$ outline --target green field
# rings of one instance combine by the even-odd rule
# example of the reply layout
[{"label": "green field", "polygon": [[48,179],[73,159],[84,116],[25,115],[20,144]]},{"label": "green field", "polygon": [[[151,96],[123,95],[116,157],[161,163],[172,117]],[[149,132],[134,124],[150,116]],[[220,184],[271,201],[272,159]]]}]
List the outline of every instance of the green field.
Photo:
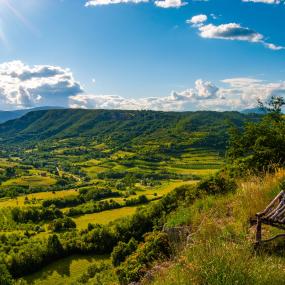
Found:
[{"label": "green field", "polygon": [[76,190],[72,189],[73,190],[67,190],[52,192],[42,192],[30,194],[28,194],[24,196],[20,196],[13,199],[5,198],[0,199],[0,208],[9,207],[21,207],[25,206],[25,200],[27,199],[31,201],[33,200],[38,205],[41,200],[45,199],[60,198],[68,196],[78,195],[78,193]]},{"label": "green field", "polygon": [[99,213],[89,214],[84,215],[74,218],[74,220],[76,223],[78,229],[86,229],[89,223],[94,224],[107,224],[119,218],[121,218],[129,216],[135,213],[136,209],[136,207],[124,207],[122,208],[104,211]]},{"label": "green field", "polygon": [[56,179],[55,179],[51,177],[46,177],[35,175],[31,176],[24,176],[17,178],[11,179],[1,184],[4,186],[13,186],[17,185],[24,186],[35,186],[33,187],[40,186],[48,186],[52,185],[56,183]]},{"label": "green field", "polygon": [[90,265],[99,262],[103,261],[108,260],[107,256],[82,255],[81,255],[74,255],[60,260],[53,263],[45,267],[40,271],[30,275],[24,278],[29,284],[38,285],[64,285],[71,284],[77,280],[81,276],[83,272],[85,272]]},{"label": "green field", "polygon": [[[124,207],[117,209],[109,210],[98,213],[88,214],[84,215],[74,218],[78,229],[86,229],[89,223],[96,224],[107,224],[119,218],[125,217],[131,215],[135,213],[137,207]],[[162,197],[176,188],[183,185],[194,184],[197,182],[193,181],[171,181],[159,186],[153,187],[148,187],[140,192],[137,192],[137,196],[144,194],[151,200],[157,198]],[[123,198],[112,198],[119,203],[123,201]],[[153,194],[156,193],[156,195]]]}]

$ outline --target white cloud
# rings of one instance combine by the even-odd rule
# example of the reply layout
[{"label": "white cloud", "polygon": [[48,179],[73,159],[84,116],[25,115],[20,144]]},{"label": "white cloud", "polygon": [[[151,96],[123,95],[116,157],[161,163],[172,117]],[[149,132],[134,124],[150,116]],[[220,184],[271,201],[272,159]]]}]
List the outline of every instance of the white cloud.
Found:
[{"label": "white cloud", "polygon": [[200,79],[196,80],[194,90],[193,88],[187,89],[181,92],[177,92],[173,91],[171,94],[177,98],[180,97],[180,99],[193,99],[198,100],[213,99],[217,97],[217,93],[219,89],[219,88],[215,86],[212,82],[208,81],[204,81]]},{"label": "white cloud", "polygon": [[200,79],[195,82],[195,87],[180,91],[172,91],[169,96],[161,97],[156,97],[140,98],[136,99],[126,98],[116,95],[100,95],[80,94],[70,97],[70,107],[75,108],[116,109],[145,110],[145,109],[168,111],[203,110],[215,110],[219,111],[228,110],[239,110],[256,107],[257,103],[257,99],[266,100],[273,95],[285,96],[285,82],[269,83],[261,80],[250,78],[233,78],[220,81],[223,86],[219,87],[208,81],[204,81]]},{"label": "white cloud", "polygon": [[79,83],[74,79],[71,71],[57,66],[41,65],[29,66],[24,64],[20,61],[13,61],[0,64],[0,103],[2,108],[11,109],[34,106],[38,104],[43,105],[52,97],[52,102],[56,102],[59,106],[62,99],[66,106],[68,101],[70,107],[75,108],[116,109],[130,109],[135,110],[146,109],[168,111],[203,110],[238,110],[256,107],[257,99],[266,100],[272,96],[276,95],[285,97],[285,81],[281,82],[268,82],[254,78],[242,77],[231,78],[222,80],[218,86],[210,81],[196,80],[194,87],[183,90],[176,91],[172,91],[170,95],[162,97],[130,98],[126,98],[118,95],[88,94],[84,91]]},{"label": "white cloud", "polygon": [[[117,4],[129,4],[134,3],[132,4],[146,3],[151,2],[148,0],[88,0],[85,5],[86,7],[93,6],[99,6]],[[162,8],[179,8],[188,4],[187,2],[183,2],[183,0],[157,0],[155,1],[154,2],[155,6]]]},{"label": "white cloud", "polygon": [[270,83],[260,80],[249,78],[233,78],[229,79],[222,80],[223,83],[227,84],[227,88],[222,88],[218,91],[221,98],[225,98],[225,100],[232,98],[238,99],[237,105],[238,109],[252,108],[256,107],[256,103],[258,99],[264,100],[268,100],[272,96],[280,96],[285,97],[285,81],[281,82],[276,82]]},{"label": "white cloud", "polygon": [[136,4],[149,2],[149,0],[89,0],[91,1],[87,1],[85,5],[86,7],[91,6],[99,6],[115,4],[124,4],[132,3]]},{"label": "white cloud", "polygon": [[145,98],[133,99],[126,98],[116,95],[106,95],[84,94],[79,94],[74,96],[70,96],[70,107],[75,108],[85,108],[108,109],[124,109],[139,110],[143,109],[160,110],[166,111],[177,110],[185,110],[187,104],[196,104],[200,100],[207,100],[216,98],[218,89],[215,85],[208,81],[203,81],[200,79],[195,82],[195,88],[191,88],[181,92],[177,92],[173,91],[170,96],[162,97],[149,97]]},{"label": "white cloud", "polygon": [[208,20],[208,19],[207,15],[201,14],[199,15],[193,16],[193,17],[185,22],[188,24],[194,24],[192,25],[197,26],[201,25]]},{"label": "white cloud", "polygon": [[283,0],[242,0],[242,2],[249,2],[258,3],[273,4],[279,4],[285,1]]},{"label": "white cloud", "polygon": [[12,61],[0,64],[0,101],[2,108],[8,109],[15,108],[31,107],[39,103],[45,103],[49,97],[54,97],[60,100],[65,97],[65,101],[68,96],[78,94],[83,91],[79,83],[75,81],[70,70],[61,68],[57,66],[41,65],[30,66],[26,65],[20,61]]},{"label": "white cloud", "polygon": [[[245,41],[253,43],[258,43],[263,45],[267,48],[276,51],[285,49],[285,47],[273,44],[266,41],[264,35],[261,34],[247,27],[244,27],[239,24],[235,23],[231,23],[218,25],[210,24],[205,25],[204,21],[197,25],[192,26],[198,28],[199,34],[202,38],[213,39],[219,39],[237,41]],[[197,19],[201,18],[198,14]],[[191,21],[186,23],[192,23]]]},{"label": "white cloud", "polygon": [[187,2],[183,2],[183,0],[158,0],[154,2],[157,7],[164,8],[179,8],[187,5],[188,4]]},{"label": "white cloud", "polygon": [[212,24],[204,25],[203,26],[199,28],[200,34],[201,37],[205,38],[220,39],[233,40],[237,40],[255,42],[259,42],[263,39],[263,35],[260,34],[248,28],[241,27],[239,24],[234,23],[230,23],[228,24],[224,24],[216,26]]}]

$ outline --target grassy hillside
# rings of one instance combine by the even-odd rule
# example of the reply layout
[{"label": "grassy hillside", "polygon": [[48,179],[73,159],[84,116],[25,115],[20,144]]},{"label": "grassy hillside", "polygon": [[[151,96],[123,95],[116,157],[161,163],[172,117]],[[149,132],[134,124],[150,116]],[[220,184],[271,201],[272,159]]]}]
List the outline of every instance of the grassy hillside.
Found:
[{"label": "grassy hillside", "polygon": [[0,125],[0,137],[3,143],[37,142],[43,140],[49,140],[76,137],[84,137],[92,138],[100,142],[111,143],[119,145],[124,144],[137,143],[161,140],[161,142],[170,143],[175,143],[180,142],[211,146],[213,148],[223,148],[225,145],[226,129],[232,124],[241,127],[247,120],[257,120],[258,115],[246,115],[235,112],[182,112],[184,113],[172,112],[134,111],[110,110],[77,110],[67,109],[65,110],[50,110],[31,112],[20,118]]},{"label": "grassy hillside", "polygon": [[[192,205],[183,205],[169,216],[166,223],[168,227],[191,226],[191,239],[184,249],[177,252],[174,259],[163,266],[157,267],[153,281],[144,280],[143,284],[192,285],[225,285],[240,284],[251,285],[284,284],[285,273],[284,241],[278,240],[267,245],[256,251],[253,246],[255,239],[255,225],[250,224],[250,219],[254,217],[256,213],[264,209],[268,204],[280,191],[285,178],[285,171],[281,169],[273,174],[268,174],[264,177],[251,177],[246,180],[239,180],[238,189],[235,193],[224,195],[202,197]],[[265,225],[263,230],[265,237],[271,237],[283,231]]]},{"label": "grassy hillside", "polygon": [[9,120],[13,120],[19,118],[28,113],[32,111],[44,110],[55,109],[62,109],[61,107],[57,107],[43,106],[44,107],[39,107],[28,109],[24,109],[8,111],[0,111],[0,123],[3,123]]}]

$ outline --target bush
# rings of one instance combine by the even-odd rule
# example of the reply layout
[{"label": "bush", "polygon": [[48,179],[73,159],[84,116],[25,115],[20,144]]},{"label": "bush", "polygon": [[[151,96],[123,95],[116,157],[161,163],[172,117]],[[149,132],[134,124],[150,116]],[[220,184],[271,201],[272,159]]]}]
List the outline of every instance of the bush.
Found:
[{"label": "bush", "polygon": [[10,274],[7,268],[4,264],[0,264],[0,285],[8,285],[13,284],[11,275]]},{"label": "bush", "polygon": [[88,280],[93,278],[98,274],[109,269],[110,267],[111,266],[105,263],[101,263],[99,264],[95,264],[88,267],[87,272],[84,273],[77,281],[78,283],[87,284]]},{"label": "bush", "polygon": [[217,194],[223,194],[236,190],[237,186],[234,180],[226,176],[222,176],[222,172],[204,180],[199,183],[197,187],[198,190],[206,192],[208,194],[214,195]]},{"label": "bush", "polygon": [[133,237],[128,243],[125,243],[120,241],[116,247],[115,246],[111,255],[111,260],[113,265],[116,266],[117,266],[124,261],[125,261],[126,257],[128,256],[136,250],[137,248],[138,243],[137,242]]},{"label": "bush", "polygon": [[132,282],[136,282],[140,280],[145,274],[147,270],[152,264],[155,261],[159,261],[170,257],[171,250],[170,247],[167,234],[160,232],[153,232],[145,235],[145,242],[139,245],[136,251],[127,258],[126,261],[121,264],[116,271],[120,284],[128,284]]},{"label": "bush", "polygon": [[62,218],[63,214],[60,210],[53,207],[48,208],[40,207],[36,207],[22,208],[16,207],[18,208],[13,208],[11,212],[13,220],[18,223],[23,223],[34,222],[34,223],[42,221],[50,221],[58,218]]},{"label": "bush", "polygon": [[68,217],[64,217],[64,218],[57,219],[53,221],[48,225],[48,229],[54,232],[58,232],[69,229],[74,229],[76,228],[76,224],[72,219]]}]

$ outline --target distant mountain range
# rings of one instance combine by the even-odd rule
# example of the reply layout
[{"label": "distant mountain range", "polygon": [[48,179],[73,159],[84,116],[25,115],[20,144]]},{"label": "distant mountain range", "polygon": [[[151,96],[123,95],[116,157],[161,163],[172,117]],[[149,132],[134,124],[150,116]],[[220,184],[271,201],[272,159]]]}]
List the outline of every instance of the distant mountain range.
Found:
[{"label": "distant mountain range", "polygon": [[175,146],[183,144],[188,145],[198,145],[204,147],[211,147],[217,149],[224,149],[227,137],[227,131],[230,126],[234,125],[238,127],[242,127],[246,121],[255,121],[260,119],[260,115],[254,114],[244,114],[237,112],[213,112],[209,111],[187,112],[166,112],[144,111],[110,110],[61,109],[63,110],[52,110],[32,111],[17,119],[8,121],[0,125],[0,139],[2,145],[37,143],[48,140],[50,141],[68,139],[72,141],[87,139],[88,143],[94,141],[118,146],[142,144],[147,142],[150,145],[154,145],[158,142],[168,144]]},{"label": "distant mountain range", "polygon": [[38,107],[34,108],[17,110],[9,111],[1,111],[0,109],[0,123],[3,123],[7,121],[19,118],[32,111],[48,110],[53,109],[62,109],[61,107],[47,106],[41,106],[43,107]]},{"label": "distant mountain range", "polygon": [[[25,109],[16,110],[8,111],[1,111],[0,109],[0,124],[1,124],[10,120],[13,120],[21,117],[25,115],[30,112],[35,111],[49,110],[58,109],[64,109],[63,107],[51,106],[44,106],[40,107]],[[246,114],[264,114],[266,113],[259,108],[253,108],[251,109],[245,109],[241,111],[241,113]]]},{"label": "distant mountain range", "polygon": [[241,113],[246,114],[266,114],[266,111],[259,108],[252,108],[248,109],[245,109],[241,111]]}]

